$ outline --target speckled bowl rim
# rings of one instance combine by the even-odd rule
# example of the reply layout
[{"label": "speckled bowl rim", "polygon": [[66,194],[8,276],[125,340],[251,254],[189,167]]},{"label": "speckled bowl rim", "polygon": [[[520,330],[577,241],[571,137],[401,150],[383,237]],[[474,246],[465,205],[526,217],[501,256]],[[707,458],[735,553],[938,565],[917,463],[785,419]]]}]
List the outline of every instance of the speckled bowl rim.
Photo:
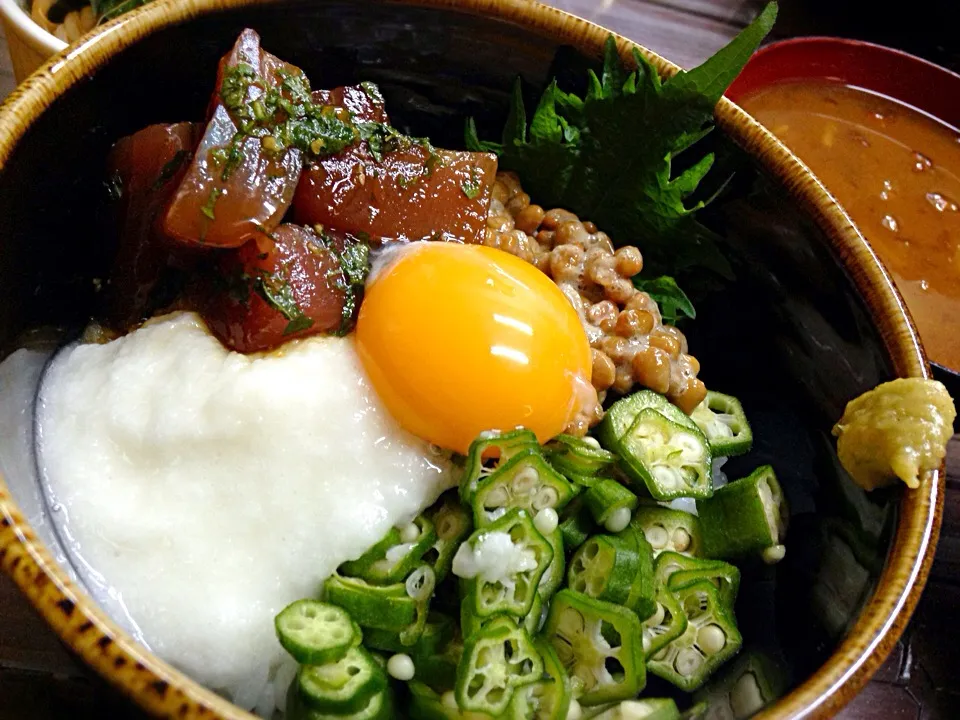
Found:
[{"label": "speckled bowl rim", "polygon": [[[237,720],[254,718],[147,652],[107,617],[52,559],[0,481],[0,564],[69,647],[112,684],[156,716]],[[887,657],[914,610],[929,571],[940,526],[944,479],[942,469],[926,474],[918,490],[903,494],[891,551],[874,593],[853,628],[826,663],[812,676],[757,718],[830,718],[856,694]],[[718,125],[781,182],[829,238],[830,245],[866,303],[898,376],[929,377],[929,368],[908,311],[876,254],[818,180],[775,138],[733,103],[722,99],[716,111]],[[0,165],[4,164],[29,125],[64,91],[102,67],[114,54],[158,30],[227,9],[285,2],[281,0],[159,0],[101,27],[51,59],[16,89],[0,108]],[[586,54],[599,57],[609,31],[573,15],[527,0],[390,0],[394,3],[486,15],[519,25],[536,34],[573,46]],[[639,48],[665,77],[676,73],[678,67],[642,47]],[[618,35],[617,43],[626,62],[635,44]]]}]

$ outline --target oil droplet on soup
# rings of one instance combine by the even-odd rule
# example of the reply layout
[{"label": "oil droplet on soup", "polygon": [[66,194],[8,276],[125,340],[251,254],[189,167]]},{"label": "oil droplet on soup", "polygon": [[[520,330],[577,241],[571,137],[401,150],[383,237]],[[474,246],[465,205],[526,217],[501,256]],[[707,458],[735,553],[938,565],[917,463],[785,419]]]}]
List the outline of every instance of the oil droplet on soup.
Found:
[{"label": "oil droplet on soup", "polygon": [[848,212],[890,270],[914,317],[930,359],[952,368],[960,367],[960,291],[960,131],[900,102],[861,89],[827,81],[799,81],[775,85],[742,98],[741,105],[777,136],[813,170]]}]

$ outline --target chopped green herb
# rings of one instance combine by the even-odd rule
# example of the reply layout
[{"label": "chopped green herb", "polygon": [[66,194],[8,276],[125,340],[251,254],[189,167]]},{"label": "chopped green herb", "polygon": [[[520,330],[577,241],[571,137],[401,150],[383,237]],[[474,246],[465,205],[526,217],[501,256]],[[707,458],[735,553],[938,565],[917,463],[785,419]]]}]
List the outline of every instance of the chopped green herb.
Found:
[{"label": "chopped green herb", "polygon": [[384,105],[385,101],[378,87],[375,83],[368,81],[364,81],[359,84],[363,90],[373,103],[377,105]]},{"label": "chopped green herb", "polygon": [[251,85],[257,81],[257,74],[255,68],[247,63],[241,62],[225,71],[220,90],[220,98],[226,108],[232,113],[241,117],[246,117],[249,107],[247,99]]},{"label": "chopped green herb", "polygon": [[671,324],[676,324],[677,320],[684,316],[695,320],[696,312],[690,300],[672,277],[664,276],[649,279],[645,279],[638,275],[633,278],[634,286],[645,292],[657,303],[664,323]]},{"label": "chopped green herb", "polygon": [[310,328],[314,324],[313,320],[305,315],[301,315],[298,317],[289,321],[283,331],[284,336],[303,331]]},{"label": "chopped green herb", "polygon": [[214,187],[211,191],[207,201],[201,208],[202,214],[211,220],[215,220],[215,216],[214,207],[217,201],[224,191],[222,189]]},{"label": "chopped green herb", "polygon": [[[218,148],[213,160],[223,167],[224,181],[243,158],[243,144],[247,137],[260,137],[262,147],[269,152],[281,153],[290,148],[296,148],[305,153],[317,156],[337,153],[356,141],[359,135],[347,112],[341,108],[312,102],[309,81],[302,73],[283,70],[277,72],[278,83],[268,83],[258,76],[255,69],[247,63],[239,63],[225,71],[220,91],[220,99],[239,128],[228,148]],[[251,86],[260,92],[250,93]]]},{"label": "chopped green herb", "polygon": [[469,199],[474,199],[479,195],[481,188],[480,176],[479,169],[475,166],[471,166],[471,175],[469,179],[464,181],[461,185],[461,189],[464,195]]},{"label": "chopped green herb", "polygon": [[[693,159],[696,143],[711,131],[714,106],[773,25],[777,12],[776,3],[770,3],[754,22],[724,48],[700,66],[662,81],[652,64],[636,50],[632,53],[636,70],[624,66],[612,35],[607,41],[601,78],[591,71],[585,97],[562,91],[555,80],[548,86],[528,122],[519,80],[500,143],[479,140],[474,123],[467,125],[466,138],[468,149],[498,152],[501,168],[516,171],[524,182],[525,189],[543,205],[566,208],[604,228],[617,243],[644,237],[643,251],[648,271],[658,274],[675,274],[699,266],[724,276],[731,276],[729,264],[719,251],[713,234],[693,219],[692,213],[705,203],[688,201],[714,162],[712,152]],[[686,169],[674,176],[672,162],[683,152]]]},{"label": "chopped green herb", "polygon": [[320,237],[324,247],[334,255],[338,263],[339,271],[331,271],[329,276],[333,281],[335,287],[344,291],[345,295],[341,318],[341,324],[336,334],[345,335],[349,332],[355,311],[361,299],[369,269],[369,246],[364,242],[353,242],[349,240],[340,252],[330,237],[322,233]]},{"label": "chopped green herb", "polygon": [[171,159],[165,164],[153,185],[153,190],[158,190],[175,175],[183,165],[185,161],[189,158],[189,153],[182,149],[177,151]]},{"label": "chopped green herb", "polygon": [[382,162],[384,153],[407,148],[411,143],[410,139],[391,126],[382,123],[372,122],[363,122],[357,124],[361,140],[366,141],[370,153],[377,162]]},{"label": "chopped green herb", "polygon": [[300,323],[306,320],[313,324],[305,315],[295,299],[291,285],[281,271],[270,274],[263,272],[257,276],[254,286],[255,291],[270,305],[290,321]]}]

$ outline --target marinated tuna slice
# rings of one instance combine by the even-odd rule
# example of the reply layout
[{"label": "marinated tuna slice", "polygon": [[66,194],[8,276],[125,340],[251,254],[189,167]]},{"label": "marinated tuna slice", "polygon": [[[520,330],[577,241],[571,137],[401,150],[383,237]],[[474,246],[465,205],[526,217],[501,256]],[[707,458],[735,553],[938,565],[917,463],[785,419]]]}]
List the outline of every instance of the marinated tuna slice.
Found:
[{"label": "marinated tuna slice", "polygon": [[188,265],[192,255],[186,248],[170,241],[161,230],[162,212],[186,172],[199,136],[200,127],[192,123],[179,123],[171,125],[152,125],[118,141],[108,157],[108,174],[117,224],[118,246],[106,295],[106,312],[108,322],[120,329],[136,324],[165,301],[162,285],[171,267]]},{"label": "marinated tuna slice", "polygon": [[428,143],[406,137],[384,123],[357,121],[363,142],[335,155],[318,159],[305,168],[294,199],[294,216],[300,223],[334,228],[360,236],[366,235],[377,240],[405,240],[442,239],[478,243],[482,241],[497,164],[496,155],[433,149]]},{"label": "marinated tuna slice", "polygon": [[228,253],[221,263],[215,285],[207,289],[206,298],[198,303],[209,327],[226,346],[241,352],[253,352],[269,350],[292,338],[324,332],[345,333],[352,325],[368,269],[368,246],[347,235],[329,231],[318,234],[309,228],[285,224],[276,228],[268,240],[250,241],[237,251]]},{"label": "marinated tuna slice", "polygon": [[309,83],[302,71],[261,49],[259,36],[252,30],[244,30],[233,49],[220,62],[216,92],[211,100],[209,121],[196,154],[171,203],[165,222],[167,233],[181,241],[219,247],[239,247],[256,235],[272,231],[281,221],[292,200],[305,154],[338,152],[357,139],[357,132],[349,120],[349,113],[340,108],[315,104],[311,99]]},{"label": "marinated tuna slice", "polygon": [[312,99],[315,104],[340,107],[349,112],[354,123],[379,123],[389,125],[389,118],[386,112],[385,101],[377,86],[372,83],[366,82],[355,86],[347,86],[326,90],[317,90],[312,93]]}]

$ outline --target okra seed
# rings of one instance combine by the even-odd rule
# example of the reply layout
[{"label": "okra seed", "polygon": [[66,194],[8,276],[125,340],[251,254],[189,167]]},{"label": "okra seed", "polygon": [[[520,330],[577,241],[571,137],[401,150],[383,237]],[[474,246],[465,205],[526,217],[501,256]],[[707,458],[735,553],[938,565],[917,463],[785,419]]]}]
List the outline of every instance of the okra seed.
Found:
[{"label": "okra seed", "polygon": [[704,659],[702,655],[694,648],[687,648],[679,652],[674,662],[674,668],[677,673],[685,678],[694,675],[703,663]]},{"label": "okra seed", "polygon": [[560,618],[560,627],[574,634],[583,632],[585,627],[585,620],[582,614],[571,606],[564,609]]},{"label": "okra seed", "polygon": [[699,630],[697,637],[697,644],[703,651],[709,655],[715,654],[723,649],[726,643],[726,636],[723,630],[717,624],[709,624]]},{"label": "okra seed", "polygon": [[579,720],[582,716],[582,709],[578,701],[572,698],[569,705],[566,717],[566,720]]},{"label": "okra seed", "polygon": [[666,529],[661,525],[653,525],[645,529],[644,533],[647,540],[653,548],[659,550],[665,548],[668,542],[668,535]]},{"label": "okra seed", "polygon": [[613,533],[617,533],[622,531],[629,525],[632,515],[629,508],[624,507],[616,509],[606,520],[604,525],[607,530]]},{"label": "okra seed", "polygon": [[549,487],[545,487],[538,493],[533,502],[533,508],[539,511],[546,508],[555,506],[559,500],[558,494],[556,490]]},{"label": "okra seed", "polygon": [[669,645],[662,649],[655,655],[653,657],[654,660],[661,661],[665,660],[668,655],[669,651]]},{"label": "okra seed", "polygon": [[682,433],[674,436],[671,442],[680,449],[682,457],[693,462],[700,461],[704,455],[704,446],[701,440],[689,434]]},{"label": "okra seed", "polygon": [[534,518],[534,525],[541,534],[546,535],[553,533],[558,526],[559,520],[557,512],[551,507],[545,507],[539,510]]},{"label": "okra seed", "polygon": [[676,469],[663,465],[659,465],[652,468],[652,473],[661,486],[664,491],[670,491],[675,489],[680,483],[679,473]]},{"label": "okra seed", "polygon": [[673,532],[672,539],[674,549],[678,552],[685,552],[690,546],[691,538],[688,532],[682,528],[678,528]]},{"label": "okra seed", "polygon": [[420,537],[420,531],[417,525],[413,523],[409,523],[400,530],[400,539],[402,543],[413,543]]},{"label": "okra seed", "polygon": [[764,707],[764,700],[756,678],[753,672],[746,672],[735,684],[730,695],[730,704],[732,709],[737,717],[750,717]]},{"label": "okra seed", "polygon": [[648,653],[650,648],[651,642],[650,637],[645,633],[642,638],[642,645],[644,653]]},{"label": "okra seed", "polygon": [[596,438],[590,437],[586,437],[583,439],[586,444],[588,444],[597,449],[601,447],[599,442]]},{"label": "okra seed", "polygon": [[451,690],[447,690],[441,697],[441,702],[444,707],[455,710],[459,709],[457,701],[454,692]]},{"label": "okra seed", "polygon": [[767,548],[762,552],[762,557],[765,563],[770,564],[775,564],[780,561],[785,557],[785,546],[781,544],[779,545],[774,545]]},{"label": "okra seed", "polygon": [[487,507],[494,508],[505,506],[509,500],[509,494],[506,488],[501,486],[493,489],[486,497],[485,504]]},{"label": "okra seed", "polygon": [[387,663],[387,671],[389,675],[398,680],[406,682],[413,679],[415,674],[415,666],[410,656],[406,654],[401,653],[391,656]]},{"label": "okra seed", "polygon": [[514,479],[512,485],[514,492],[518,494],[527,494],[532,490],[539,480],[539,474],[536,469],[529,467],[521,471]]}]

